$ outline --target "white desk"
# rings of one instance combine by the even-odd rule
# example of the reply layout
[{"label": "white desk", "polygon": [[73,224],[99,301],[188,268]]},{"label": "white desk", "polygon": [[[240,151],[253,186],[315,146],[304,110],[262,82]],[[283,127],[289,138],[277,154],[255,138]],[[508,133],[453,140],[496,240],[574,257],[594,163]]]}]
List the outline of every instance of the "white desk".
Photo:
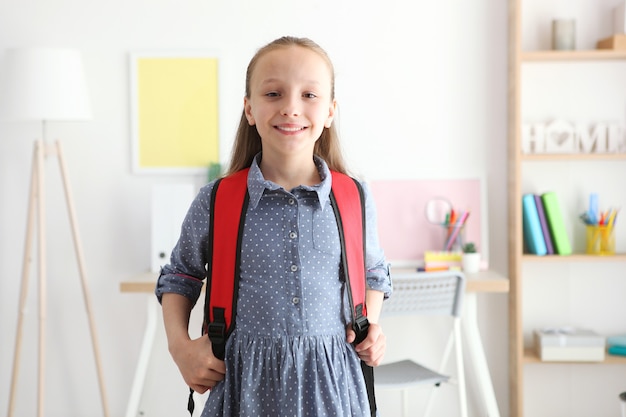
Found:
[{"label": "white desk", "polygon": [[[477,293],[481,292],[494,293],[507,293],[509,289],[509,281],[502,275],[489,271],[480,272],[466,275],[466,293],[464,301],[464,315],[461,321],[466,343],[466,349],[471,359],[466,363],[478,380],[478,388],[486,417],[500,417],[493,387],[479,331],[477,319]],[[147,321],[135,375],[127,408],[126,417],[138,417],[140,400],[157,327],[158,303],[154,294],[156,273],[144,273],[129,281],[120,282],[120,291],[124,293],[140,293],[149,294]],[[392,268],[391,273],[392,277],[407,274],[415,274],[415,269]]]}]

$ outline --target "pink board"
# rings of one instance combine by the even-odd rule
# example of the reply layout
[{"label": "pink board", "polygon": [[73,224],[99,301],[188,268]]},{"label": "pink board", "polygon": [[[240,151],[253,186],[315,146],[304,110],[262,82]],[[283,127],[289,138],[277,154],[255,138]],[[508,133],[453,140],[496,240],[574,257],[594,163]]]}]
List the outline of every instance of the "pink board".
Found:
[{"label": "pink board", "polygon": [[428,201],[435,198],[445,198],[450,202],[455,210],[471,210],[465,228],[465,241],[473,241],[481,249],[481,236],[480,182],[477,178],[467,180],[389,180],[373,181],[369,184],[375,199],[378,215],[378,226],[381,245],[388,260],[422,260],[425,250],[443,250],[446,233],[445,228],[429,223],[425,214],[425,207]]}]

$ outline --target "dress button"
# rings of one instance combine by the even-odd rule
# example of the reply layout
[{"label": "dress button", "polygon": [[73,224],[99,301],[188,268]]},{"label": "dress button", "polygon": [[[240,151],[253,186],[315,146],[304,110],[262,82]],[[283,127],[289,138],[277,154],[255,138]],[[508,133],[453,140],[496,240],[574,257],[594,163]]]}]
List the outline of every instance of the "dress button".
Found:
[{"label": "dress button", "polygon": [[297,237],[297,233],[295,232],[290,232],[289,234],[289,238],[291,239],[295,239]]},{"label": "dress button", "polygon": [[293,297],[292,300],[293,304],[299,304],[300,300],[299,297]]},{"label": "dress button", "polygon": [[295,199],[291,198],[288,200],[288,204],[293,205],[295,204]]},{"label": "dress button", "polygon": [[296,265],[291,265],[290,269],[291,269],[292,272],[296,272],[298,270],[298,266]]}]

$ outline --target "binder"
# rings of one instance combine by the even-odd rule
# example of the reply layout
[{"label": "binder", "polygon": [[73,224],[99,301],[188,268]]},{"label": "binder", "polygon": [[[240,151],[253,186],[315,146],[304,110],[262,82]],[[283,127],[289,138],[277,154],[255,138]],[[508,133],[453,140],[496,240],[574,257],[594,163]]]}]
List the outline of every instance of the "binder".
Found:
[{"label": "binder", "polygon": [[547,221],[551,234],[553,240],[554,250],[555,253],[561,255],[569,255],[572,253],[571,246],[566,230],[558,198],[555,192],[546,192],[541,196]]},{"label": "binder", "polygon": [[552,240],[549,228],[545,214],[545,211],[542,200],[540,195],[536,194],[535,193],[534,197],[537,210],[540,222],[542,233],[545,243],[548,255],[554,254],[554,249]]},{"label": "binder", "polygon": [[608,337],[606,342],[608,346],[619,346],[625,348],[626,348],[626,334],[621,334],[623,335],[617,335]]},{"label": "binder", "polygon": [[547,255],[547,249],[541,228],[540,221],[535,201],[534,194],[525,194],[522,198],[523,230],[524,239],[526,243],[529,253],[537,255]]},{"label": "binder", "polygon": [[617,355],[626,356],[626,347],[619,346],[615,345],[616,346],[610,346],[608,349],[608,353],[612,355]]}]

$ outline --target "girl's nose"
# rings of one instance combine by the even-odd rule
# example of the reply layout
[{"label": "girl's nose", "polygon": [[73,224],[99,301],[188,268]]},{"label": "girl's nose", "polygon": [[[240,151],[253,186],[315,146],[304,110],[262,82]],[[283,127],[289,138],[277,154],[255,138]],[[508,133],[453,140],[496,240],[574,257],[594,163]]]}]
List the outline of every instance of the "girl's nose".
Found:
[{"label": "girl's nose", "polygon": [[280,113],[285,116],[298,116],[301,112],[300,108],[300,104],[299,97],[291,96],[286,96],[285,98],[283,107]]}]

